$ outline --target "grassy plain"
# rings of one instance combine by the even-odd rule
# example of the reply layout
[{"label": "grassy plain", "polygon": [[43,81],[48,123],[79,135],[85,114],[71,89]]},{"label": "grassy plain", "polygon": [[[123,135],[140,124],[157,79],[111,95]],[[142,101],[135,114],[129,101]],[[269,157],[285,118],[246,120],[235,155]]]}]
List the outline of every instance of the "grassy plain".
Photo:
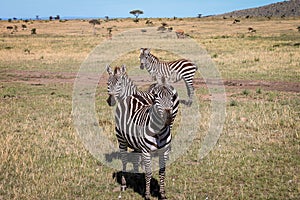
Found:
[{"label": "grassy plain", "polygon": [[[208,51],[225,81],[241,81],[260,82],[264,84],[251,87],[241,84],[226,87],[227,101],[224,129],[215,148],[203,160],[198,160],[198,152],[203,136],[207,132],[211,116],[209,95],[205,86],[196,85],[201,111],[200,132],[187,153],[167,168],[166,185],[168,199],[297,199],[300,195],[300,122],[300,56],[299,52],[300,34],[296,29],[300,24],[300,19],[243,19],[237,24],[232,23],[233,19],[200,19],[151,19],[157,28],[164,21],[175,30],[182,29]],[[72,95],[74,78],[82,62],[95,47],[107,38],[107,28],[113,27],[113,35],[129,29],[147,27],[143,18],[136,24],[130,19],[120,19],[102,23],[95,28],[97,34],[93,36],[93,29],[87,21],[73,20],[64,22],[54,21],[34,21],[27,24],[27,30],[21,30],[21,26],[24,22],[12,22],[0,21],[0,170],[0,199],[117,199],[119,195],[119,185],[113,177],[114,170],[97,161],[84,147],[74,128],[72,116]],[[96,98],[96,109],[99,113],[99,124],[109,132],[109,137],[114,141],[112,113],[105,102],[106,88],[98,88],[99,94]],[[138,65],[138,49],[117,60],[116,63],[129,62],[129,71]],[[142,199],[141,195],[129,188],[126,192],[122,194],[122,199]],[[276,89],[274,83],[294,87],[292,90]],[[173,57],[157,50],[153,51],[160,57],[167,60]],[[19,31],[12,34],[6,27],[17,24]],[[31,28],[36,28],[38,34],[30,35]],[[248,33],[248,27],[255,28],[255,33]],[[154,178],[159,179],[156,171]]]}]

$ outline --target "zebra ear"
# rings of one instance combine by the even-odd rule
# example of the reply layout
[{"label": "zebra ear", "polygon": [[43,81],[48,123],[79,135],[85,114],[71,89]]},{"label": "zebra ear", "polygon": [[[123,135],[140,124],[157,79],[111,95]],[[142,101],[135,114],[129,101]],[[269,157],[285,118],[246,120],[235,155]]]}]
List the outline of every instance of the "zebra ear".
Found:
[{"label": "zebra ear", "polygon": [[140,48],[140,53],[143,54],[144,52],[144,48]]},{"label": "zebra ear", "polygon": [[145,54],[149,54],[151,50],[151,48],[145,48],[144,51]]},{"label": "zebra ear", "polygon": [[121,67],[121,74],[126,74],[126,65],[124,63]]},{"label": "zebra ear", "polygon": [[109,65],[107,65],[106,68],[106,70],[110,76],[113,72],[112,71],[112,69],[110,65]]}]

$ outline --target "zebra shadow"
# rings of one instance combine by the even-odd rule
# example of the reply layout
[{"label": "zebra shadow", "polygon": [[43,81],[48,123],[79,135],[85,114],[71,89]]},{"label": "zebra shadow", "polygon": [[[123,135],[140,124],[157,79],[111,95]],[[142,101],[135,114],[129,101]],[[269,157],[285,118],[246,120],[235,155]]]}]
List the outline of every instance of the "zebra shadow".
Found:
[{"label": "zebra shadow", "polygon": [[[120,171],[112,173],[112,176],[120,186],[121,189],[122,181],[122,174],[126,180],[126,184],[127,188],[131,189],[135,192],[144,197],[146,188],[145,179],[145,173],[141,173],[125,172]],[[159,184],[158,180],[152,177],[150,184],[150,188],[151,196],[154,197],[158,197],[159,195]],[[120,157],[120,153],[118,152],[112,152],[114,153],[106,154],[105,157],[107,162],[111,162],[115,159],[121,159]],[[133,160],[129,159],[128,160],[128,164],[134,162]]]},{"label": "zebra shadow", "polygon": [[[120,186],[121,188],[122,179],[122,175],[124,175],[126,182],[127,189],[129,188],[143,197],[144,197],[145,193],[146,186],[145,183],[145,175],[144,173],[140,173],[124,172],[120,171],[118,172],[114,172],[113,174],[113,178],[116,179],[117,183],[121,185]],[[159,195],[159,185],[158,181],[154,178],[152,176],[150,184],[150,192],[152,197],[158,197]]]}]

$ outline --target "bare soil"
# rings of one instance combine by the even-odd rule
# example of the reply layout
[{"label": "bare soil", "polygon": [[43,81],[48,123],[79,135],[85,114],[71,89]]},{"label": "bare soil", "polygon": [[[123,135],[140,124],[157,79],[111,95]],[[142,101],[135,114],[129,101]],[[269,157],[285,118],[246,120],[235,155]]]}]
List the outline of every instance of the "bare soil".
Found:
[{"label": "bare soil", "polygon": [[[224,80],[223,83],[226,88],[239,89],[252,89],[254,90],[259,88],[264,90],[277,91],[292,92],[296,92],[296,93],[300,92],[300,82],[288,82],[274,81],[254,80]],[[200,79],[194,79],[194,82],[195,86],[201,85],[205,85],[205,84],[204,80]]]},{"label": "bare soil", "polygon": [[[31,71],[11,70],[5,72],[6,78],[0,79],[0,83],[7,82],[20,82],[32,85],[43,85],[53,83],[74,83],[77,73],[73,72],[63,72]],[[225,87],[228,89],[252,89],[254,90],[259,88],[265,90],[276,91],[291,92],[300,93],[300,82],[287,82],[275,81],[253,80],[224,80],[223,82]],[[195,78],[194,83],[195,87],[201,87],[202,85],[204,88],[206,84],[204,80],[199,78]],[[136,82],[145,82],[142,80],[137,78]],[[135,79],[133,76],[132,78],[134,81]]]}]

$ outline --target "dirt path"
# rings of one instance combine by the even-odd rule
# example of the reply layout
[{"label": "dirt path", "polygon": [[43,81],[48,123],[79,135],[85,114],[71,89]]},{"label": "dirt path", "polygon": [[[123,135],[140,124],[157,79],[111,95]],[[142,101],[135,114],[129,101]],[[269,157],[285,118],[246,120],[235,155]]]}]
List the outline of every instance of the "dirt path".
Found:
[{"label": "dirt path", "polygon": [[[0,83],[7,82],[20,82],[33,85],[41,85],[53,83],[73,83],[76,77],[77,73],[71,72],[49,72],[45,71],[41,72],[33,71],[9,70],[11,71],[0,72],[2,78],[0,78]],[[228,89],[252,89],[254,90],[259,88],[265,90],[278,91],[293,92],[300,93],[300,82],[290,82],[270,81],[254,80],[256,81],[250,80],[224,80],[224,86]],[[203,79],[198,78],[194,80],[195,87],[205,87],[206,83]],[[141,78],[135,77],[131,78],[137,82],[145,82],[145,80],[141,80]]]},{"label": "dirt path", "polygon": [[[299,93],[300,91],[300,82],[287,82],[273,81],[253,80],[224,80],[224,86],[229,89],[251,89],[255,90],[259,88],[265,90],[277,91],[294,92]],[[195,79],[194,82],[196,86],[199,85],[205,85],[205,84],[204,80],[200,79]]]}]

